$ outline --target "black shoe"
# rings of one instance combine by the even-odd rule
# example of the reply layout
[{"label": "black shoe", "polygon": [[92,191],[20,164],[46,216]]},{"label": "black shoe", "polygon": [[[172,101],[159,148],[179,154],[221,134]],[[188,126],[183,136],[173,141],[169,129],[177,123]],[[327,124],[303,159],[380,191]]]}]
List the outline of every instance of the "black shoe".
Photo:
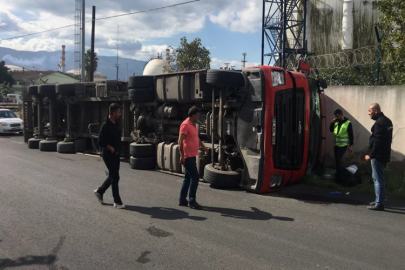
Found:
[{"label": "black shoe", "polygon": [[197,210],[201,210],[202,208],[202,206],[196,202],[190,202],[189,205],[190,208]]},{"label": "black shoe", "polygon": [[183,206],[187,207],[188,206],[188,202],[186,199],[185,201],[181,201],[179,202],[179,206]]},{"label": "black shoe", "polygon": [[98,189],[94,190],[94,193],[98,200],[102,205],[104,204],[103,197],[103,195],[98,192]]},{"label": "black shoe", "polygon": [[370,210],[383,211],[384,211],[384,205],[383,205],[376,203],[373,205],[368,206],[369,211]]}]

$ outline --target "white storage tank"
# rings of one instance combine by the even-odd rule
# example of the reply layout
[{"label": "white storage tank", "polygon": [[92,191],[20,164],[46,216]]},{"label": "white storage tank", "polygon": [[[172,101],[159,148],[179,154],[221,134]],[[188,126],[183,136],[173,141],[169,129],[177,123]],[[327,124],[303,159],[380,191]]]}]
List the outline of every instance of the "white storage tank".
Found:
[{"label": "white storage tank", "polygon": [[164,70],[164,69],[168,64],[166,60],[159,58],[155,58],[157,59],[151,59],[145,67],[143,71],[143,75],[157,75],[165,73]]}]

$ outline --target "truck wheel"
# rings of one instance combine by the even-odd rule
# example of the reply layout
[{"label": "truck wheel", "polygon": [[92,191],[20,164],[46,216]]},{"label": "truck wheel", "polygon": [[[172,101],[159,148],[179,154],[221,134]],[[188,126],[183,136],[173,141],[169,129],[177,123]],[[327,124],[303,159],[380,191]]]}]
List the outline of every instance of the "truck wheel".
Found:
[{"label": "truck wheel", "polygon": [[131,156],[130,159],[130,165],[132,169],[141,170],[154,170],[156,167],[156,159],[157,158],[153,157],[135,158]]},{"label": "truck wheel", "polygon": [[57,151],[57,145],[58,141],[54,140],[46,141],[48,140],[43,140],[39,142],[39,149],[40,151],[49,152],[53,152]]},{"label": "truck wheel", "polygon": [[60,153],[75,153],[75,143],[73,142],[60,142],[58,143],[57,144],[57,152]]},{"label": "truck wheel", "polygon": [[228,87],[244,87],[245,85],[245,81],[244,77],[241,72],[229,70],[221,70],[211,69],[207,71],[206,83],[210,84]]},{"label": "truck wheel", "polygon": [[29,95],[38,95],[38,86],[34,85],[35,86],[29,86],[27,92]]},{"label": "truck wheel", "polygon": [[75,88],[76,84],[57,84],[56,87],[56,93],[65,96],[70,96],[75,95]]},{"label": "truck wheel", "polygon": [[156,155],[155,146],[152,144],[145,144],[131,143],[130,146],[130,154],[131,156],[136,158],[151,157],[155,157]]},{"label": "truck wheel", "polygon": [[135,102],[151,102],[155,100],[155,90],[154,92],[153,88],[135,88],[137,89],[132,89],[128,90],[128,93],[129,99]]},{"label": "truck wheel", "polygon": [[205,181],[212,184],[210,185],[215,188],[220,188],[229,189],[238,187],[241,179],[241,174],[237,172],[233,171],[221,171],[214,168],[213,168],[212,164],[209,164],[205,166],[204,171],[204,181]]},{"label": "truck wheel", "polygon": [[154,77],[152,76],[131,76],[130,78],[129,76],[128,87],[129,89],[142,88],[154,87]]},{"label": "truck wheel", "polygon": [[28,141],[28,148],[31,149],[39,149],[39,144],[41,140],[42,142],[42,139],[30,138]]},{"label": "truck wheel", "polygon": [[39,94],[47,97],[51,97],[55,95],[56,93],[56,86],[54,85],[42,85],[38,86],[38,92]]}]

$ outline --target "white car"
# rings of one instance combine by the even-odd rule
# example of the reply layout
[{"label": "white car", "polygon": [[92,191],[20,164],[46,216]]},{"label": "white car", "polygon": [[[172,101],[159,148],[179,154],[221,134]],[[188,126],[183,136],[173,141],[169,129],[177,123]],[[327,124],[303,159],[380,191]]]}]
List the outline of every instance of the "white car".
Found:
[{"label": "white car", "polygon": [[0,133],[17,133],[15,132],[22,133],[23,131],[23,120],[18,117],[14,112],[8,109],[0,109]]}]

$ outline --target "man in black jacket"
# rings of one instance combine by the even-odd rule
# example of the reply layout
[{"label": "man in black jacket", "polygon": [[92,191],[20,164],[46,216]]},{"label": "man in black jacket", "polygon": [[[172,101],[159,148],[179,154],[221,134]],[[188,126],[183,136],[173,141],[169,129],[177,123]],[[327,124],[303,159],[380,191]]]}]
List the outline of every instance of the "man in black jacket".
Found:
[{"label": "man in black jacket", "polygon": [[120,209],[126,208],[122,202],[119,194],[119,190],[118,183],[120,178],[119,174],[120,162],[121,140],[121,132],[118,121],[121,115],[121,109],[120,105],[114,103],[109,106],[109,115],[108,117],[101,127],[98,140],[98,144],[102,149],[102,156],[105,163],[108,169],[109,174],[102,186],[95,190],[94,193],[98,199],[101,204],[104,204],[103,199],[103,195],[108,188],[112,185],[112,192],[114,200],[114,207]]},{"label": "man in black jacket", "polygon": [[353,128],[351,122],[347,118],[343,116],[342,110],[338,109],[334,112],[335,117],[330,125],[330,132],[334,132],[334,149],[336,169],[337,173],[337,177],[339,177],[339,173],[341,169],[341,161],[347,149],[349,149],[350,154],[352,152],[354,140],[353,132]]},{"label": "man in black jacket", "polygon": [[376,197],[376,201],[371,203],[367,208],[371,210],[377,210],[384,211],[385,195],[385,183],[384,172],[387,164],[390,160],[391,154],[391,149],[393,126],[391,120],[384,115],[381,111],[380,105],[378,103],[374,103],[369,106],[368,113],[371,119],[376,120],[371,130],[371,135],[369,141],[369,154],[365,156],[365,160],[367,161],[371,160],[372,172],[372,177],[374,182]]}]

